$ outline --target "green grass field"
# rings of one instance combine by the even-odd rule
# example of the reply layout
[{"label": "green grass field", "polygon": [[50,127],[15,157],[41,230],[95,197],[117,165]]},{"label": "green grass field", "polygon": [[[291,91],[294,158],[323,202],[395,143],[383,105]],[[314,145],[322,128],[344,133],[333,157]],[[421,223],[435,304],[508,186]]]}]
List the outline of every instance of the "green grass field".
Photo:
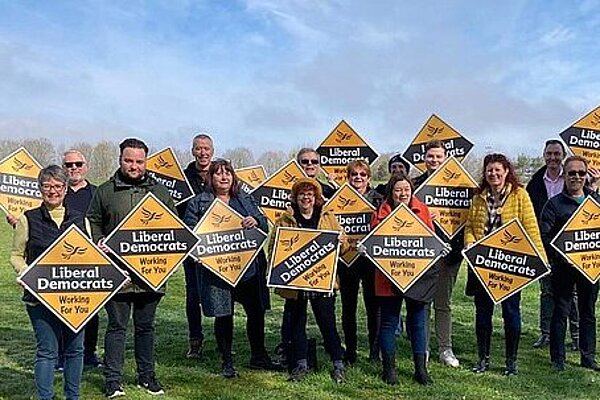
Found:
[{"label": "green grass field", "polygon": [[[409,344],[405,337],[398,339],[398,360],[400,384],[391,388],[379,379],[380,366],[367,361],[365,321],[361,315],[359,363],[347,370],[347,383],[336,386],[329,378],[329,362],[323,349],[319,347],[320,371],[310,375],[303,383],[287,383],[285,374],[256,372],[245,368],[249,356],[244,327],[245,321],[242,314],[237,314],[235,339],[236,363],[241,375],[240,379],[226,380],[219,375],[220,368],[210,319],[205,319],[204,328],[207,335],[204,359],[199,361],[186,360],[184,356],[187,346],[187,333],[184,309],[185,299],[182,271],[178,271],[170,280],[168,293],[158,310],[156,344],[157,373],[166,390],[165,399],[398,399],[594,399],[600,397],[600,375],[578,367],[578,354],[570,354],[565,372],[558,374],[551,369],[547,350],[532,350],[531,345],[537,335],[538,285],[526,289],[522,302],[523,320],[523,333],[519,355],[520,375],[508,378],[501,376],[504,360],[503,332],[499,307],[494,320],[495,330],[492,345],[492,371],[481,376],[470,373],[470,366],[477,359],[473,322],[473,307],[471,299],[464,296],[465,271],[464,267],[454,295],[454,347],[462,366],[455,370],[437,363],[437,352],[434,346],[429,369],[434,382],[434,386],[423,388],[412,381],[412,367]],[[35,344],[31,327],[20,299],[21,293],[8,259],[12,233],[6,223],[0,225],[0,261],[3,267],[0,271],[0,399],[26,399],[35,398],[33,367]],[[153,397],[135,387],[135,368],[130,337],[126,359],[125,388],[128,399],[148,399]],[[103,378],[99,370],[86,370],[83,377],[82,399],[102,399]],[[278,297],[273,295],[273,309],[268,313],[267,330],[267,346],[271,349],[277,344],[282,304]],[[55,385],[60,399],[62,394],[61,379],[57,374]],[[310,337],[320,337],[312,321],[309,329]],[[101,311],[102,333],[105,325],[105,314]]]}]

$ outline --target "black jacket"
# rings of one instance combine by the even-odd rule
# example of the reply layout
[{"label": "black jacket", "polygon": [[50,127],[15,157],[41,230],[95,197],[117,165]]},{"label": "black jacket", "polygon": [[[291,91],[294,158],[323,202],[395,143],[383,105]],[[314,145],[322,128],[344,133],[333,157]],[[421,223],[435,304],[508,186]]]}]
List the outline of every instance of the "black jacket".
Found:
[{"label": "black jacket", "polygon": [[[539,222],[541,236],[549,262],[552,268],[563,267],[570,267],[569,261],[556,251],[550,243],[558,233],[564,226],[575,212],[580,204],[564,191],[548,200],[543,208]],[[595,200],[600,202],[600,196],[595,192],[587,188],[583,188],[586,196],[592,196]]]},{"label": "black jacket", "polygon": [[526,187],[526,191],[527,191],[531,200],[537,220],[540,221],[540,216],[545,205],[548,199],[548,195],[546,187],[543,178],[545,173],[548,167],[544,166],[537,171],[536,171],[529,182]]},{"label": "black jacket", "polygon": [[[195,161],[193,161],[184,169],[184,174],[188,180],[192,188],[194,195],[197,195],[208,190],[208,183],[202,177],[199,170],[197,169]],[[177,205],[178,216],[182,219],[184,218],[186,210],[188,204],[193,197],[186,201],[181,203]]]}]

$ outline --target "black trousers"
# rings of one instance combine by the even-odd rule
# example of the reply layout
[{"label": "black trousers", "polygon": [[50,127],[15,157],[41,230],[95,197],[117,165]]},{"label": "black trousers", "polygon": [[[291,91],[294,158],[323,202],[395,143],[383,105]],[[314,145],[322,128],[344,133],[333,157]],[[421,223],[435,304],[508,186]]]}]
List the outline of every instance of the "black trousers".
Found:
[{"label": "black trousers", "polygon": [[342,309],[342,328],[344,335],[344,339],[347,353],[356,353],[357,349],[357,313],[359,288],[362,280],[363,295],[363,299],[366,312],[368,337],[370,351],[378,338],[381,315],[380,307],[374,292],[374,281],[375,267],[367,260],[362,260],[358,259],[350,268],[344,265],[338,265],[338,276],[340,280],[340,290]]},{"label": "black trousers", "polygon": [[105,338],[104,373],[106,382],[121,382],[125,354],[126,332],[129,319],[133,311],[134,341],[134,351],[138,376],[143,377],[148,376],[154,373],[154,325],[156,309],[162,297],[161,294],[147,292],[145,293],[116,294],[105,306],[108,316],[108,323]]},{"label": "black trousers", "polygon": [[[264,334],[265,324],[265,311],[261,302],[260,295],[258,277],[256,276],[246,281],[240,282],[232,291],[233,301],[240,303],[243,307],[246,314],[246,331],[251,351],[251,357],[259,357],[267,354],[265,347],[265,338]],[[224,362],[232,361],[232,353],[233,333],[234,327],[233,323],[234,317],[232,308],[232,313],[226,316],[216,317],[214,324],[214,330],[218,348]]]},{"label": "black trousers", "polygon": [[295,363],[296,362],[303,359],[307,359],[308,345],[306,330],[307,320],[307,311],[308,301],[310,301],[314,316],[324,341],[325,349],[328,353],[332,361],[342,360],[343,356],[343,351],[336,325],[335,308],[335,297],[317,297],[309,299],[302,297],[294,300],[290,299],[286,300],[291,314],[291,322],[292,344]]},{"label": "black trousers", "polygon": [[198,273],[198,263],[190,258],[186,258],[183,263],[185,276],[186,302],[186,314],[188,325],[189,339],[197,339],[202,341],[204,338],[202,326],[202,314],[201,310],[197,275]]},{"label": "black trousers", "polygon": [[578,298],[577,298],[579,313],[579,341],[581,364],[588,365],[595,361],[596,345],[596,329],[595,306],[598,295],[599,285],[590,283],[581,273],[573,267],[565,266],[558,266],[553,269],[552,276],[552,282],[554,294],[554,311],[552,316],[550,334],[550,346],[551,360],[555,362],[565,362],[565,339],[567,318],[570,312],[574,286],[576,287]]}]

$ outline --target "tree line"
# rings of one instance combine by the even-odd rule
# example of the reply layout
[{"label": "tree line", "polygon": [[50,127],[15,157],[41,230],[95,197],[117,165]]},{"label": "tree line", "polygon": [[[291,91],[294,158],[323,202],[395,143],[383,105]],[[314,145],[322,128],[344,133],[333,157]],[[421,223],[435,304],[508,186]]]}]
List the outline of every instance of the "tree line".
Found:
[{"label": "tree line", "polygon": [[[60,164],[63,153],[69,149],[75,149],[81,151],[85,156],[90,168],[87,178],[96,183],[102,182],[112,175],[118,167],[118,143],[108,140],[104,140],[93,144],[85,142],[77,142],[70,145],[56,145],[47,138],[38,138],[34,139],[0,139],[0,160],[21,146],[25,147],[43,166],[53,163]],[[236,169],[259,164],[264,166],[268,174],[273,173],[289,160],[294,158],[301,146],[294,148],[289,151],[277,150],[267,150],[257,153],[247,147],[240,146],[231,149],[227,149],[220,153],[220,157],[230,160]],[[527,182],[533,173],[544,164],[544,159],[540,156],[536,157],[525,154],[521,154],[512,160],[522,182]],[[381,153],[381,155],[372,166],[373,181],[386,181],[389,175],[387,168],[388,161],[396,153],[392,152]],[[483,155],[471,154],[464,160],[463,165],[476,180],[480,182]],[[193,159],[189,148],[174,148],[172,148],[183,168]],[[149,144],[151,153],[161,150]],[[412,175],[418,172],[413,168]]]}]

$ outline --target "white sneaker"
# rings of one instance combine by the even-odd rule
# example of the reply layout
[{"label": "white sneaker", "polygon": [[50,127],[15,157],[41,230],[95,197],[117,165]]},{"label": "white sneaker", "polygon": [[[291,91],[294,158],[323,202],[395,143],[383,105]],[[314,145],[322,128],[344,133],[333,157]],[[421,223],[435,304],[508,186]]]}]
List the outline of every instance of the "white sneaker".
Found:
[{"label": "white sneaker", "polygon": [[441,353],[439,358],[441,363],[449,366],[454,368],[459,367],[459,361],[453,353],[452,349],[448,349],[446,350],[445,350]]}]

